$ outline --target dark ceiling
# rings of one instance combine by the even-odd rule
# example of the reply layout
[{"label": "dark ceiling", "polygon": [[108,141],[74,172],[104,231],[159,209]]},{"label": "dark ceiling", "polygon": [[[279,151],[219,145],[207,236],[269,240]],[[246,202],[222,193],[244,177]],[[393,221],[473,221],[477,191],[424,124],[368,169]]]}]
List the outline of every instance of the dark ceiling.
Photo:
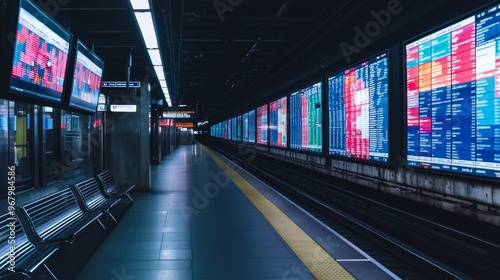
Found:
[{"label": "dark ceiling", "polygon": [[[352,62],[399,43],[455,16],[465,13],[476,5],[482,5],[491,1],[411,0],[356,1],[351,0],[150,0],[153,6],[167,81],[174,106],[187,105],[199,108],[199,119],[216,121],[229,116],[242,113],[272,98],[284,95],[289,91],[319,78],[328,71],[341,70]],[[52,0],[44,7],[60,23],[94,49],[106,62],[104,80],[125,80],[128,62],[132,56],[131,80],[150,81],[154,88],[157,83],[128,0]],[[358,44],[358,52],[348,56],[342,53],[341,43],[355,47],[356,27],[364,30],[370,22],[377,20],[373,13],[390,10],[398,11],[385,20],[387,24],[374,32],[366,47]],[[159,97],[159,90],[152,90]]]}]

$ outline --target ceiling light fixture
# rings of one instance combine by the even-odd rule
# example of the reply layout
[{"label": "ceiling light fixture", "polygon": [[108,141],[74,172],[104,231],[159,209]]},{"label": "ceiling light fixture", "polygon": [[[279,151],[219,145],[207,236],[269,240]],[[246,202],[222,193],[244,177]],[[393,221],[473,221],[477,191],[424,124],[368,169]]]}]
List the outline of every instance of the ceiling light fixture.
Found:
[{"label": "ceiling light fixture", "polygon": [[133,12],[140,30],[151,61],[165,97],[169,107],[172,107],[172,103],[170,97],[163,67],[163,63],[157,38],[158,37],[152,14],[152,11],[148,0],[130,0]]},{"label": "ceiling light fixture", "polygon": [[132,6],[133,10],[148,10],[150,9],[149,2],[148,0],[130,0],[130,2]]},{"label": "ceiling light fixture", "polygon": [[154,26],[151,12],[134,12],[134,14],[138,23],[144,40],[147,48],[150,49],[156,49],[158,48],[158,44],[156,35],[156,31]]},{"label": "ceiling light fixture", "polygon": [[160,65],[153,66],[154,69],[157,76],[158,80],[166,80],[165,77],[163,69],[163,66],[161,65]]},{"label": "ceiling light fixture", "polygon": [[151,61],[153,65],[154,66],[158,65],[162,65],[162,61],[159,49],[148,49],[148,52],[151,59]]}]

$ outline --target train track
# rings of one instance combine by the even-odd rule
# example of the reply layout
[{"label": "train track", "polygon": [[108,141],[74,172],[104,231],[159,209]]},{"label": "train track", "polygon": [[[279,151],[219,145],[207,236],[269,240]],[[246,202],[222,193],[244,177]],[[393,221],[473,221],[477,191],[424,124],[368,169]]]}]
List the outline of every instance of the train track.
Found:
[{"label": "train track", "polygon": [[354,185],[329,176],[259,155],[249,163],[239,157],[236,149],[232,146],[210,147],[269,184],[334,230],[340,233],[394,273],[403,279],[500,279],[500,228],[462,216],[420,204],[395,196],[367,188]]}]

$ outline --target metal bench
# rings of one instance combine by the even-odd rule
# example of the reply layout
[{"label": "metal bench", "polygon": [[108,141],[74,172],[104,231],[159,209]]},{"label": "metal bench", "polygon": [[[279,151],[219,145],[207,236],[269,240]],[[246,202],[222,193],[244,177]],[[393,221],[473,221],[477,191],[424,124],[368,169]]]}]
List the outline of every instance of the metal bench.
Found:
[{"label": "metal bench", "polygon": [[[115,222],[117,221],[110,211],[110,208],[117,204],[122,198],[120,197],[105,197],[95,178],[91,178],[76,184],[73,187],[75,192],[79,194],[80,202],[82,207],[88,212],[98,210],[109,215]],[[102,228],[105,229],[104,225],[98,220]]]},{"label": "metal bench", "polygon": [[110,198],[115,197],[127,197],[132,204],[134,202],[128,193],[136,186],[134,184],[120,185],[114,180],[113,176],[109,170],[107,170],[97,175],[99,185],[100,185],[101,189],[106,197]]},{"label": "metal bench", "polygon": [[44,244],[36,240],[30,231],[26,231],[14,211],[0,215],[0,279],[30,279],[33,272],[42,265],[49,275],[54,279],[57,279],[45,263],[59,248],[59,244]]},{"label": "metal bench", "polygon": [[104,214],[100,211],[84,212],[78,203],[74,193],[68,188],[62,190],[24,205],[20,207],[31,227],[38,238],[44,243],[72,243],[80,233],[101,216]]}]

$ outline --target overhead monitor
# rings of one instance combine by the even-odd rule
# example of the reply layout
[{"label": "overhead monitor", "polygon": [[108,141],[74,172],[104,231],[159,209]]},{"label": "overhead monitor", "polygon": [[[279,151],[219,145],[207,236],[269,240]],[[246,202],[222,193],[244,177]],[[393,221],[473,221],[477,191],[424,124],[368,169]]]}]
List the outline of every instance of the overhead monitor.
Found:
[{"label": "overhead monitor", "polygon": [[197,127],[196,122],[190,121],[175,121],[175,127],[178,128],[193,128]]},{"label": "overhead monitor", "polygon": [[406,145],[408,166],[439,171],[500,178],[500,85],[499,81],[500,63],[499,41],[500,3],[463,18],[438,30],[409,42],[405,44],[406,56],[407,137]]},{"label": "overhead monitor", "polygon": [[268,106],[267,104],[257,108],[257,114],[256,119],[257,117],[256,126],[257,137],[256,139],[258,144],[267,144],[268,142]]},{"label": "overhead monitor", "polygon": [[271,146],[283,147],[287,147],[287,98],[286,96],[274,101],[269,104],[269,142]]},{"label": "overhead monitor", "polygon": [[104,66],[104,62],[92,51],[79,40],[77,40],[75,52],[75,57],[72,70],[72,82],[69,88],[69,98],[68,109],[71,110],[87,113],[95,113],[99,101],[99,97]]},{"label": "overhead monitor", "polygon": [[188,107],[177,107],[173,108],[169,108],[165,111],[163,112],[162,116],[163,118],[180,119],[184,119],[197,118],[197,114],[195,109]]},{"label": "overhead monitor", "polygon": [[67,78],[71,38],[70,33],[62,27],[35,4],[28,0],[14,0],[5,2],[6,7],[5,34],[15,34],[15,38],[8,36],[13,42],[4,44],[1,55],[3,56],[0,74],[0,93],[9,99],[25,101],[31,103],[52,106],[63,106],[63,92]]},{"label": "overhead monitor", "polygon": [[322,152],[322,82],[318,82],[291,94],[290,95],[290,148],[292,149],[316,152]]},{"label": "overhead monitor", "polygon": [[387,51],[374,57],[336,74],[328,78],[329,137],[329,154],[343,157],[382,162],[389,162],[389,89],[388,60]]}]

